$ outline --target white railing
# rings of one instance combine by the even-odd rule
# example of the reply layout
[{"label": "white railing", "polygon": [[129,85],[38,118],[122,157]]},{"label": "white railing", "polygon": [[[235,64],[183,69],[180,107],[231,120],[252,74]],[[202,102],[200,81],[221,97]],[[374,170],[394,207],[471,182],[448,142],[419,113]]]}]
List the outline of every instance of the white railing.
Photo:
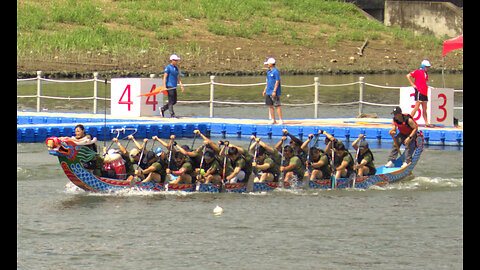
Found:
[{"label": "white railing", "polygon": [[[314,84],[298,85],[282,85],[282,88],[301,88],[314,87],[314,97],[313,102],[300,104],[286,104],[282,103],[282,106],[314,106],[314,118],[318,118],[318,105],[338,106],[351,105],[359,104],[359,114],[363,114],[363,105],[380,106],[388,106],[392,107],[399,106],[399,104],[385,104],[369,102],[363,100],[364,89],[365,85],[372,87],[387,89],[394,89],[398,90],[402,87],[375,85],[377,84],[366,83],[364,77],[359,77],[359,81],[355,82],[340,84],[319,84],[319,77],[314,77]],[[40,112],[42,98],[48,99],[71,100],[93,100],[93,113],[97,114],[97,100],[111,100],[108,98],[98,96],[98,83],[101,82],[106,84],[112,82],[98,79],[98,72],[93,72],[93,79],[77,80],[57,80],[42,78],[42,71],[37,71],[37,78],[17,79],[17,82],[30,81],[37,80],[37,91],[36,95],[17,95],[17,98],[37,98],[36,111]],[[93,91],[93,96],[89,97],[67,97],[43,96],[41,90],[41,81],[67,83],[94,82]],[[184,84],[184,86],[203,86],[210,85],[210,96],[209,100],[203,101],[177,101],[185,104],[193,103],[197,104],[202,103],[209,103],[210,109],[209,116],[214,118],[214,104],[235,105],[264,105],[264,102],[242,102],[220,101],[214,99],[215,95],[215,85],[231,87],[248,87],[265,85],[267,82],[247,84],[231,84],[215,82],[215,76],[212,75],[209,82],[190,84]],[[359,84],[359,100],[350,102],[338,103],[329,103],[319,102],[319,87],[340,87],[356,85]],[[463,107],[454,107],[455,110],[463,110]],[[454,92],[463,92],[463,90],[454,90]],[[152,73],[151,78],[156,77]]]}]

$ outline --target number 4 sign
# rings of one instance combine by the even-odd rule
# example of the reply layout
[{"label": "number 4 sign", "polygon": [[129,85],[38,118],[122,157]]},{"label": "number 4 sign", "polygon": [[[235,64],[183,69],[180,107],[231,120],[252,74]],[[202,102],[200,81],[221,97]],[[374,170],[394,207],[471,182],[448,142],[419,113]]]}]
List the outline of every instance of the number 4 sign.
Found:
[{"label": "number 4 sign", "polygon": [[158,107],[163,105],[163,95],[159,96],[156,95],[147,97],[144,96],[140,97],[139,95],[151,92],[158,86],[163,86],[163,79],[141,78],[112,78],[111,89],[111,114],[118,116],[153,116],[160,115]]},{"label": "number 4 sign", "polygon": [[[450,88],[435,88],[429,87],[428,95],[427,116],[430,123],[431,124],[447,126],[454,126],[453,122],[454,112],[453,108],[454,100],[454,89]],[[402,87],[400,90],[400,107],[404,113],[411,113],[415,105],[414,94],[415,96],[415,91],[413,87]],[[420,126],[425,124],[422,114],[422,107],[421,107],[413,117]]]}]

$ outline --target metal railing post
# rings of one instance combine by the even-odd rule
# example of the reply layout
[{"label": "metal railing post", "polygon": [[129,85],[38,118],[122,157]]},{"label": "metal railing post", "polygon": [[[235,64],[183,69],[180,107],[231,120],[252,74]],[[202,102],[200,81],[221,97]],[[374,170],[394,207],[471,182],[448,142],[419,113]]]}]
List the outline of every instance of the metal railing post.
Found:
[{"label": "metal railing post", "polygon": [[41,81],[42,71],[37,71],[37,109],[36,107],[37,112],[40,112],[41,102]]},{"label": "metal railing post", "polygon": [[360,116],[363,112],[363,98],[365,79],[364,77],[359,77],[360,82],[359,91],[359,114]]},{"label": "metal railing post", "polygon": [[97,107],[98,89],[98,81],[97,83],[98,77],[98,72],[94,72],[93,74],[94,78],[94,90],[93,109],[93,113],[96,114],[97,112]]},{"label": "metal railing post", "polygon": [[318,105],[319,87],[319,77],[314,77],[314,86],[315,90],[314,97],[314,118],[318,118]]},{"label": "metal railing post", "polygon": [[214,81],[215,77],[216,76],[212,75],[210,77],[210,117],[214,117],[214,98],[215,92]]}]

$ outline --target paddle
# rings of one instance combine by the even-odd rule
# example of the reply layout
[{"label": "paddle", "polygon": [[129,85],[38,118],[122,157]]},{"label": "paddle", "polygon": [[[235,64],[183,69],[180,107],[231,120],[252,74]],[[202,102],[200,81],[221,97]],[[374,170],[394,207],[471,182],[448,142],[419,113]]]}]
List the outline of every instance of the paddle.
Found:
[{"label": "paddle", "polygon": [[333,172],[331,178],[331,188],[334,189],[336,188],[337,181],[336,176],[335,159],[335,154],[334,145],[335,143],[332,139],[332,154],[331,165]]},{"label": "paddle", "polygon": [[[122,132],[122,129],[114,129],[116,130],[112,130],[111,133],[117,132],[117,134],[116,139],[118,140],[120,133],[121,130]],[[107,153],[112,146],[114,142],[112,139],[112,141],[108,148],[104,151],[104,156]]]},{"label": "paddle", "polygon": [[194,137],[191,148],[192,150],[194,147],[194,145],[197,137],[197,133],[195,131],[194,133]]},{"label": "paddle", "polygon": [[[355,161],[355,165],[358,165],[358,159],[360,151],[360,144],[364,139],[363,137],[358,143],[356,154]],[[351,188],[355,188],[355,184],[358,174],[358,168],[356,172],[355,170],[355,173],[351,187]]]},{"label": "paddle", "polygon": [[136,168],[138,171],[142,158],[143,158],[144,150],[145,149],[148,142],[148,141],[146,142],[145,143],[142,149],[141,155],[137,164],[137,168]]},{"label": "paddle", "polygon": [[224,158],[223,169],[222,182],[220,192],[226,191],[225,190],[225,179],[226,167],[227,159],[228,143],[230,142],[226,141],[223,148],[224,152]]},{"label": "paddle", "polygon": [[400,150],[399,146],[395,137],[393,134],[389,134],[391,135],[395,146],[401,158],[402,162],[406,162],[404,160],[404,158]]},{"label": "paddle", "polygon": [[[281,152],[281,158],[280,167],[282,167],[285,159],[284,156],[284,142],[285,142],[282,137]],[[279,186],[282,187],[284,186],[283,180],[284,172],[280,171],[279,180]]]},{"label": "paddle", "polygon": [[167,91],[171,89],[175,89],[173,88],[167,89],[166,87],[160,86],[161,87],[157,87],[152,91],[148,93],[138,95],[141,96],[147,96],[147,97],[156,95],[160,93],[160,92],[164,94],[164,95],[168,95],[168,93]]},{"label": "paddle", "polygon": [[[313,139],[313,136],[317,136],[316,137],[313,143],[313,146],[309,147],[309,149],[307,155],[307,164],[306,162],[308,173],[309,171],[309,177],[312,170],[313,170],[311,166],[312,166],[312,162],[310,158],[311,153],[312,149],[317,143],[320,136],[323,132],[321,129],[316,135],[312,135],[312,137],[309,136],[309,140]],[[308,147],[308,144],[307,145]]]}]

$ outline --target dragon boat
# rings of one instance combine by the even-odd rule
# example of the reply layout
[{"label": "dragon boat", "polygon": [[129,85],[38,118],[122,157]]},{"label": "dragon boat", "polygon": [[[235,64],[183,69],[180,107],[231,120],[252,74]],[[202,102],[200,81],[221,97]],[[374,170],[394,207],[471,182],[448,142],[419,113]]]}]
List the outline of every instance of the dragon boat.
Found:
[{"label": "dragon boat", "polygon": [[398,181],[410,175],[419,160],[424,147],[424,138],[423,133],[419,131],[415,142],[415,148],[413,153],[412,160],[407,166],[401,168],[402,162],[401,156],[394,162],[395,167],[387,168],[383,166],[378,168],[375,175],[360,177],[355,177],[353,173],[350,178],[342,178],[335,180],[329,179],[310,181],[300,181],[293,183],[285,182],[287,183],[272,182],[243,184],[243,183],[219,185],[198,183],[194,184],[173,184],[153,183],[138,183],[132,186],[126,180],[109,178],[98,176],[85,169],[82,164],[93,159],[97,153],[85,144],[76,143],[72,140],[61,140],[56,137],[50,137],[46,141],[49,154],[57,156],[61,167],[69,180],[74,184],[83,190],[95,192],[110,192],[121,189],[133,188],[141,190],[158,191],[212,192],[210,193],[225,192],[233,192],[240,193],[270,191],[280,188],[290,189],[295,188],[328,189],[344,189],[352,187],[362,189],[366,189],[374,185],[379,186]]}]

